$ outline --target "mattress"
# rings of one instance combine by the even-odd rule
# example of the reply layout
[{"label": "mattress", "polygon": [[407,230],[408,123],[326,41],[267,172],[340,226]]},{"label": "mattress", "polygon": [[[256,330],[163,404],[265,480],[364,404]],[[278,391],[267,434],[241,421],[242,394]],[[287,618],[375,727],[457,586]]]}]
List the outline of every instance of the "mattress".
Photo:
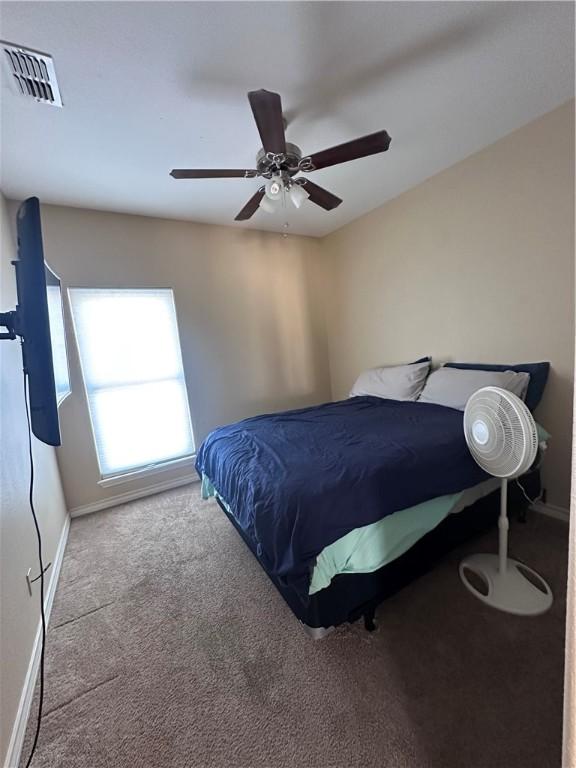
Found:
[{"label": "mattress", "polygon": [[471,458],[463,438],[460,412],[443,407],[365,398],[354,399],[286,413],[257,417],[213,431],[201,447],[196,464],[205,498],[215,496],[248,537],[264,567],[282,586],[293,588],[303,601],[330,585],[336,575],[372,573],[398,558],[451,514],[466,507],[498,487],[498,482],[481,471]]},{"label": "mattress", "polygon": [[[438,497],[397,512],[371,524],[355,529],[323,549],[317,558],[310,581],[309,594],[312,595],[329,586],[333,579],[339,574],[371,573],[399,558],[428,533],[434,529],[450,514],[457,514],[499,488],[500,479],[491,478],[461,492]],[[202,498],[207,499],[213,497],[219,499],[230,515],[235,517],[228,503],[218,492],[209,478],[202,475]],[[540,449],[545,452],[550,434],[538,423]]]},{"label": "mattress", "polygon": [[[498,488],[499,480],[492,478],[462,492],[439,497],[397,512],[372,524],[355,529],[323,549],[316,561],[310,582],[309,595],[314,594],[328,586],[334,577],[340,574],[363,573],[372,572],[400,557],[420,539],[436,527],[450,514],[458,513]],[[203,474],[201,491],[203,499],[214,498],[218,499],[231,516],[235,517],[234,512],[207,476]]]},{"label": "mattress", "polygon": [[284,587],[294,590],[302,601],[309,598],[310,579],[319,554],[328,546],[357,528],[375,523],[387,516],[440,496],[458,493],[488,479],[488,475],[477,465],[467,448],[462,427],[463,412],[433,404],[396,401],[366,396],[290,411],[253,417],[215,430],[208,435],[198,450],[195,466],[199,476],[206,475],[234,513],[235,519],[252,543],[263,568]]}]

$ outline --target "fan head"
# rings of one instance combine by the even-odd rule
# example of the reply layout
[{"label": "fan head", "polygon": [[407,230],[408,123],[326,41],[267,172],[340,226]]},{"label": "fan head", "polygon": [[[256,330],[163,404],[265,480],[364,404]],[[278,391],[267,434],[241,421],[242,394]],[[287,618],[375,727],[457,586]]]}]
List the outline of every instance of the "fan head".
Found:
[{"label": "fan head", "polygon": [[536,457],[538,446],[538,437],[535,422],[525,403],[518,397],[506,390],[495,387],[485,387],[475,392],[468,400],[464,414],[464,433],[469,450],[479,466],[491,475],[502,478],[511,478],[518,477],[529,469]]}]

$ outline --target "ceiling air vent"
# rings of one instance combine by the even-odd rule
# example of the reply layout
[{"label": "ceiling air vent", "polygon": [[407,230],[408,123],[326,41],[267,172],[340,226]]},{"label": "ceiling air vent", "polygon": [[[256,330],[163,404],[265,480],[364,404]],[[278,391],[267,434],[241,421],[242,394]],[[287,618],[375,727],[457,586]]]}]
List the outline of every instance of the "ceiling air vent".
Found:
[{"label": "ceiling air vent", "polygon": [[52,57],[45,54],[8,43],[1,43],[13,77],[16,83],[17,90],[23,95],[32,98],[38,102],[63,107]]}]

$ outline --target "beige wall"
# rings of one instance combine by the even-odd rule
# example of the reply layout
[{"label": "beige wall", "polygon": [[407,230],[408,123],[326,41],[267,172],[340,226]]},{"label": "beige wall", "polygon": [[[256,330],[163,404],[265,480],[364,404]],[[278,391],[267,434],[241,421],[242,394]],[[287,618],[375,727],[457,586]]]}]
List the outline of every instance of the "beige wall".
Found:
[{"label": "beige wall", "polygon": [[[197,446],[214,426],[266,411],[299,407],[329,399],[330,392],[323,312],[318,298],[322,281],[320,245],[318,240],[174,221],[43,205],[42,212],[45,256],[65,286],[124,287],[173,287],[192,417]],[[73,393],[60,408],[63,443],[57,454],[69,510],[192,471],[188,468],[105,489],[98,486],[99,475],[75,344],[68,343]]]},{"label": "beige wall", "polygon": [[[16,341],[0,341],[0,615],[0,650],[2,661],[0,669],[0,766],[4,762],[40,618],[39,583],[35,585],[32,599],[28,593],[25,577],[29,567],[35,576],[38,572],[36,535],[28,503],[29,459],[20,343]],[[44,563],[53,562],[66,516],[66,512],[54,449],[33,439],[33,449],[35,465],[35,504],[43,538]],[[16,305],[14,271],[10,261],[16,256],[4,198],[0,195],[1,262],[0,269],[0,311],[11,311]]]},{"label": "beige wall", "polygon": [[552,369],[547,390],[535,416],[553,435],[544,470],[549,503],[569,508],[573,356],[574,296],[574,105],[572,101],[450,168],[326,238],[323,243],[329,283],[328,330],[333,398],[344,396],[362,368],[432,355],[436,363],[452,360],[498,362],[552,361]]}]

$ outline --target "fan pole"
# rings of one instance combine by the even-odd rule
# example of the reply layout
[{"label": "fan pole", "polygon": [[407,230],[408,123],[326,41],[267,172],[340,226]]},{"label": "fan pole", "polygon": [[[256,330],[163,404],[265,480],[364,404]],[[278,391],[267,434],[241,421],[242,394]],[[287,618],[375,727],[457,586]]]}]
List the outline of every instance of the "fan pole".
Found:
[{"label": "fan pole", "polygon": [[502,575],[506,573],[507,567],[508,536],[509,524],[507,513],[507,488],[508,482],[506,478],[502,478],[501,483],[500,514],[498,523],[499,531],[499,571]]}]

